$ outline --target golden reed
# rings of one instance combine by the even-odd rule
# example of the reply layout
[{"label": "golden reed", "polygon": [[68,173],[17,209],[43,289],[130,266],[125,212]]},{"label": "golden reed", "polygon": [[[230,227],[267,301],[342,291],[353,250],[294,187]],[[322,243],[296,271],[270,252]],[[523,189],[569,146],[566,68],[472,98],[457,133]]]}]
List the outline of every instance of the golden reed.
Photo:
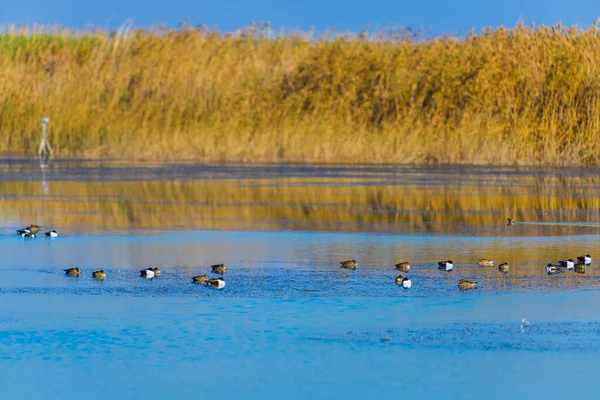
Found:
[{"label": "golden reed", "polygon": [[83,32],[41,28],[5,29],[0,37],[0,151],[36,153],[41,116],[50,116],[49,141],[58,156],[103,156],[137,159],[227,161],[298,161],[340,163],[445,163],[561,165],[598,165],[600,158],[600,60],[598,27],[520,26],[510,29],[489,29],[462,37],[416,38],[404,30],[392,30],[370,35],[332,35],[313,38],[308,32],[271,36],[267,25],[253,25],[233,35],[201,28],[159,29],[155,31]]}]

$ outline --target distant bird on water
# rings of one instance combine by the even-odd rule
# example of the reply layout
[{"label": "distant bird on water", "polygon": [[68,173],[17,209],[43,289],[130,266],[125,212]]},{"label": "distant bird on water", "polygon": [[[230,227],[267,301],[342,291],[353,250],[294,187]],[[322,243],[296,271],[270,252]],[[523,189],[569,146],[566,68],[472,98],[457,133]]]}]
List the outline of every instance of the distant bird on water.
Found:
[{"label": "distant bird on water", "polygon": [[32,224],[26,229],[29,229],[32,233],[36,234],[40,231],[42,227],[38,225]]},{"label": "distant bird on water", "polygon": [[587,265],[583,263],[576,263],[574,267],[574,271],[581,274],[585,273],[587,269]]},{"label": "distant bird on water", "polygon": [[507,218],[507,225],[510,226],[515,224],[515,220],[512,218]]},{"label": "distant bird on water", "polygon": [[223,278],[219,277],[220,278],[210,279],[209,282],[209,286],[215,289],[223,289],[225,286],[225,282]]},{"label": "distant bird on water", "polygon": [[140,276],[145,278],[150,279],[155,277],[155,273],[153,269],[151,268],[146,268],[148,269],[140,270]]},{"label": "distant bird on water", "polygon": [[95,271],[92,273],[92,277],[99,280],[105,280],[106,278],[106,274],[104,270],[98,270],[100,271]]},{"label": "distant bird on water", "polygon": [[561,272],[560,266],[549,263],[546,267],[545,269],[548,275],[550,275],[557,274]]},{"label": "distant bird on water", "polygon": [[47,232],[46,231],[45,236],[53,238],[58,237],[58,234],[56,230],[52,230]]},{"label": "distant bird on water", "polygon": [[401,262],[397,264],[395,264],[395,268],[403,272],[409,272],[410,270],[410,265],[408,261],[404,261],[406,262]]},{"label": "distant bird on water", "polygon": [[438,269],[442,270],[449,271],[453,270],[453,264],[452,260],[445,260],[447,261],[442,261],[438,262]]},{"label": "distant bird on water", "polygon": [[412,284],[412,281],[408,278],[401,275],[399,275],[395,280],[395,281],[397,285],[402,287],[405,289],[411,288]]},{"label": "distant bird on water", "polygon": [[481,258],[481,259],[478,260],[477,263],[479,266],[489,267],[493,267],[494,265],[494,260]]},{"label": "distant bird on water", "polygon": [[586,254],[585,256],[578,256],[577,258],[577,262],[580,263],[587,264],[587,265],[591,264],[592,260],[592,258],[590,254]]},{"label": "distant bird on water", "polygon": [[209,282],[209,279],[207,275],[202,275],[198,276],[192,277],[192,282],[196,284],[201,284],[205,286],[208,286]]},{"label": "distant bird on water", "polygon": [[569,259],[567,260],[563,260],[559,261],[559,263],[560,267],[565,268],[569,270],[571,270],[573,269],[575,264],[574,263],[573,259]]},{"label": "distant bird on water", "polygon": [[506,263],[502,263],[498,266],[498,270],[501,272],[506,273],[509,271],[509,264],[505,262]]},{"label": "distant bird on water", "polygon": [[221,275],[225,273],[227,269],[227,267],[223,264],[214,264],[216,265],[211,265],[211,271],[212,273],[221,274]]},{"label": "distant bird on water", "polygon": [[461,279],[458,284],[458,288],[461,290],[469,290],[473,289],[477,287],[477,283],[475,282],[464,279]]},{"label": "distant bird on water", "polygon": [[77,267],[73,268],[66,269],[64,270],[66,275],[76,277],[80,276],[81,272],[79,268]]},{"label": "distant bird on water", "polygon": [[354,270],[357,268],[357,264],[356,260],[346,260],[348,261],[339,262],[341,263],[341,267],[339,268],[351,269],[349,270]]}]

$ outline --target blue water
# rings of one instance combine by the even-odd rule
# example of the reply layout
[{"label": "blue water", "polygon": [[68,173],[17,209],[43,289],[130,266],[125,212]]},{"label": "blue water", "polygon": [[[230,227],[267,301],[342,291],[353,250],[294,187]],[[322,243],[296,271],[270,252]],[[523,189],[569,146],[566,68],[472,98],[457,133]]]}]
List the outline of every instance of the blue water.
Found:
[{"label": "blue water", "polygon": [[[505,275],[493,268],[477,268],[475,255],[492,246],[525,246],[535,254],[555,251],[566,243],[576,248],[595,249],[595,236],[519,238],[485,238],[292,232],[135,232],[25,240],[13,234],[10,226],[0,231],[0,355],[2,399],[94,399],[117,398],[144,399],[221,397],[226,398],[399,398],[556,398],[589,396],[599,391],[593,386],[600,349],[600,279],[594,265],[584,274],[544,275],[542,262],[531,260],[531,253],[515,257],[513,269]],[[219,291],[190,283],[190,276],[209,272],[209,264],[218,262],[228,265],[225,290]],[[407,254],[413,262],[411,291],[395,286],[393,262]],[[457,267],[450,274],[436,270],[435,256],[452,253]],[[164,275],[153,280],[140,279],[138,269],[158,264]],[[455,285],[462,276],[478,280],[479,289],[460,293]],[[338,269],[339,260],[357,258],[360,266],[355,272]],[[80,278],[66,277],[62,269],[78,265],[84,272]],[[106,269],[108,277],[102,283],[91,278],[92,270]],[[528,330],[520,328],[523,317],[531,322]]]}]

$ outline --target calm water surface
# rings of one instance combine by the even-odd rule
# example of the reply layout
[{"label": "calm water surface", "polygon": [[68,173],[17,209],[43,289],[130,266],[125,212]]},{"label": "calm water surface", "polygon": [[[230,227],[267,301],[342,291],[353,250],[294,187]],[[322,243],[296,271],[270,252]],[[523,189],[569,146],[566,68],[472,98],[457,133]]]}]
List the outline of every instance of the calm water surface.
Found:
[{"label": "calm water surface", "polygon": [[[113,162],[56,161],[42,169],[36,161],[13,158],[0,161],[0,388],[3,399],[200,398],[207,395],[225,398],[493,398],[553,398],[594,396],[600,390],[593,386],[600,349],[600,274],[595,262],[584,274],[544,275],[545,263],[588,253],[598,254],[600,184],[593,169],[553,170],[495,168],[338,167],[206,165],[129,165]],[[191,284],[189,277],[210,271],[209,265],[221,262],[228,266],[225,290],[217,291]],[[25,240],[13,234],[15,229],[34,222],[60,230],[61,238]],[[411,260],[413,288],[405,291],[394,285],[394,262]],[[480,256],[511,263],[508,274],[475,265]],[[138,270],[152,265],[160,266],[164,275],[150,281],[138,277]],[[460,278],[478,280],[479,289],[460,293],[455,286]],[[436,262],[449,257],[456,263],[454,272],[437,271]],[[360,263],[356,272],[338,269],[339,261],[354,258]],[[78,265],[85,272],[78,279],[64,276],[62,269]],[[108,278],[102,282],[91,279],[91,271],[105,268]],[[518,225],[506,227],[505,216],[516,216]],[[524,317],[531,321],[528,330],[520,326]]]}]

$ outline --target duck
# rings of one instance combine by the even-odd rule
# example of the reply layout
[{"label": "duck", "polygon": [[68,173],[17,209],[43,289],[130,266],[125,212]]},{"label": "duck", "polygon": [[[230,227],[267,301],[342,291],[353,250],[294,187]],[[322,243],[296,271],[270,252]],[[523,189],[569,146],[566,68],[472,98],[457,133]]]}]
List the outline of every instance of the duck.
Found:
[{"label": "duck", "polygon": [[202,275],[198,276],[192,277],[192,282],[196,284],[201,284],[207,286],[208,286],[209,282],[209,279],[207,275]]},{"label": "duck", "polygon": [[25,229],[19,229],[17,230],[17,234],[23,236],[23,234],[29,233],[33,233],[27,228],[23,228]]},{"label": "duck", "polygon": [[53,238],[58,237],[58,234],[56,230],[52,230],[47,232],[46,231],[45,236]]},{"label": "duck", "polygon": [[507,217],[507,225],[510,226],[515,224],[515,220],[514,219],[509,217],[508,219]]},{"label": "duck", "polygon": [[36,236],[36,234],[32,232],[25,232],[20,235],[24,238],[35,238]]},{"label": "duck", "polygon": [[211,272],[214,273],[223,275],[226,272],[227,268],[224,264],[214,264],[216,265],[211,265]]},{"label": "duck", "polygon": [[452,271],[453,269],[453,264],[452,260],[447,260],[445,261],[439,261],[438,264],[438,269],[448,271]]},{"label": "duck", "polygon": [[567,260],[563,260],[559,261],[559,266],[566,269],[571,270],[574,268],[574,263],[573,259],[569,259]]},{"label": "duck", "polygon": [[219,278],[210,279],[208,283],[210,287],[214,288],[215,289],[223,289],[225,286],[225,282],[223,278],[219,277]]},{"label": "duck", "polygon": [[66,275],[75,277],[79,277],[81,273],[81,270],[77,267],[74,268],[64,269]]},{"label": "duck", "polygon": [[477,287],[477,283],[475,282],[464,279],[461,279],[458,284],[458,288],[461,290],[469,290],[473,289]]},{"label": "duck", "polygon": [[397,285],[402,287],[405,289],[411,288],[412,284],[411,280],[408,278],[401,275],[399,275],[395,280],[395,281]]},{"label": "duck", "polygon": [[557,274],[561,272],[561,270],[560,266],[549,263],[546,267],[545,269],[548,275],[550,275]]},{"label": "duck", "polygon": [[509,270],[509,264],[507,262],[503,262],[505,263],[501,263],[498,267],[498,269],[500,272],[507,273]]},{"label": "duck", "polygon": [[591,255],[589,254],[584,255],[586,256],[579,256],[577,257],[577,261],[578,263],[582,263],[588,265],[590,265],[592,261]]},{"label": "duck", "polygon": [[32,224],[27,227],[32,233],[36,234],[41,230],[42,226],[36,225],[37,224]]},{"label": "duck", "polygon": [[341,263],[341,267],[339,268],[351,269],[349,270],[354,270],[357,268],[357,264],[356,260],[346,260],[348,261],[339,262]]},{"label": "duck", "polygon": [[406,262],[401,262],[397,264],[395,264],[395,268],[403,272],[409,272],[410,270],[410,265],[408,261],[404,261]]},{"label": "duck", "polygon": [[106,279],[106,274],[104,270],[98,270],[100,271],[95,271],[92,273],[92,277],[99,280],[103,280]]},{"label": "duck", "polygon": [[145,278],[150,279],[155,277],[155,273],[153,269],[151,268],[146,268],[148,269],[140,270],[140,276]]},{"label": "duck", "polygon": [[582,274],[586,272],[587,266],[585,263],[576,263],[574,267],[574,271]]},{"label": "duck", "polygon": [[494,260],[481,258],[481,259],[478,260],[477,263],[479,266],[488,267],[493,267],[494,265]]}]

